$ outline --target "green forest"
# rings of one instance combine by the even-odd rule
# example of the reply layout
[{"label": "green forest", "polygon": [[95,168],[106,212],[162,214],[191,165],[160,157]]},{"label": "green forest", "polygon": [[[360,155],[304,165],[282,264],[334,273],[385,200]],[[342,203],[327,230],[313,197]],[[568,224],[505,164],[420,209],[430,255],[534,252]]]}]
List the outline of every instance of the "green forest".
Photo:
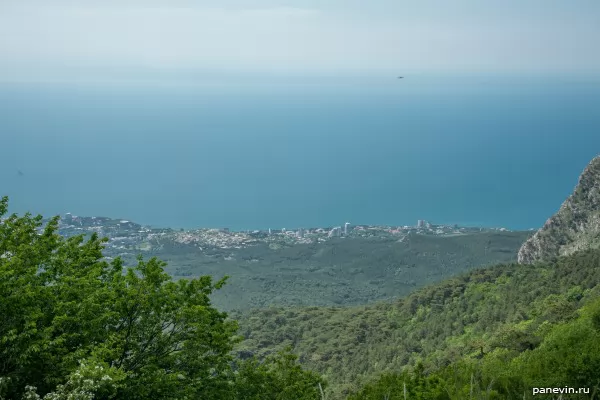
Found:
[{"label": "green forest", "polygon": [[[230,276],[228,284],[211,296],[214,304],[224,311],[243,310],[275,306],[337,306],[360,305],[407,295],[416,289],[481,266],[513,261],[520,246],[530,236],[532,232],[517,231],[513,232],[487,232],[464,234],[453,236],[411,235],[400,241],[396,238],[335,238],[319,243],[288,245],[282,242],[279,248],[273,249],[266,244],[260,244],[241,249],[212,249],[201,252],[196,248],[168,246],[166,242],[163,249],[151,254],[168,263],[166,271],[176,278],[209,275],[219,279],[226,275]],[[130,256],[123,261],[136,262],[135,258]]]},{"label": "green forest", "polygon": [[[8,214],[8,198],[0,200],[0,399],[275,399],[279,400],[298,399],[598,399],[600,395],[600,250],[587,250],[533,265],[503,264],[474,270],[418,290],[398,300],[348,307],[271,307],[227,314],[211,304],[211,294],[227,286],[227,276],[216,280],[209,276],[175,280],[165,271],[166,263],[156,258],[141,259],[127,267],[119,257],[107,262],[103,255],[104,238],[62,237],[57,233],[58,216],[44,225],[41,216]],[[547,388],[584,389],[582,394],[547,393]]]},{"label": "green forest", "polygon": [[532,395],[525,390],[542,384],[557,387],[577,384],[593,388],[600,384],[600,334],[598,322],[600,317],[600,251],[589,250],[549,262],[532,265],[506,264],[473,271],[418,291],[400,300],[359,307],[341,308],[270,309],[237,316],[245,339],[240,345],[248,354],[267,354],[279,346],[292,346],[306,367],[322,373],[330,384],[331,398],[343,398],[354,393],[353,398],[383,398],[389,389],[391,398],[403,398],[396,383],[425,376],[434,379],[444,389],[439,398],[462,399],[471,389],[471,373],[473,373],[473,398],[482,399],[492,398],[521,399]]}]

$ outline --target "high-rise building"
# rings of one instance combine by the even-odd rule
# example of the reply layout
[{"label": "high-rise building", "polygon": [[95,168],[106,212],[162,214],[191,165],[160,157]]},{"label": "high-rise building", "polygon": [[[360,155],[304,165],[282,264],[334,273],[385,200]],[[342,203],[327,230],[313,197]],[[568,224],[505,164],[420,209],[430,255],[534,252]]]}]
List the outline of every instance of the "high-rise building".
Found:
[{"label": "high-rise building", "polygon": [[425,224],[425,221],[423,220],[418,220],[417,223],[417,228],[423,228]]},{"label": "high-rise building", "polygon": [[348,223],[347,221],[344,225],[344,235],[347,236],[348,234],[348,229],[350,225],[349,221]]},{"label": "high-rise building", "polygon": [[268,230],[268,235],[271,236],[272,232],[270,227]]},{"label": "high-rise building", "polygon": [[297,231],[297,237],[302,238],[304,237],[304,230],[305,229],[301,228]]},{"label": "high-rise building", "polygon": [[335,227],[329,232],[328,237],[340,237],[342,233],[342,229],[339,225],[338,227]]}]

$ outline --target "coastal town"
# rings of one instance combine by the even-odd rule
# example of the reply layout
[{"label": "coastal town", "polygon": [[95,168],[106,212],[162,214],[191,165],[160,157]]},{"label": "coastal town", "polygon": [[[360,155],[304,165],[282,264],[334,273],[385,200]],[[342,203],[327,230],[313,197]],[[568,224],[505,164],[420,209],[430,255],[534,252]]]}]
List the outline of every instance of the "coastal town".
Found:
[{"label": "coastal town", "polygon": [[68,213],[59,220],[59,234],[66,237],[81,235],[88,236],[96,232],[100,237],[107,237],[106,253],[112,256],[162,250],[166,246],[184,248],[192,248],[196,251],[208,251],[212,249],[240,249],[263,243],[273,249],[300,244],[320,243],[328,241],[355,238],[388,239],[402,241],[411,235],[433,235],[442,236],[463,235],[491,231],[509,231],[504,228],[461,227],[457,225],[436,225],[424,220],[418,220],[415,226],[385,226],[353,225],[347,222],[340,226],[285,229],[277,229],[236,231],[225,228],[181,230],[143,226],[132,221],[102,217],[82,217]]}]

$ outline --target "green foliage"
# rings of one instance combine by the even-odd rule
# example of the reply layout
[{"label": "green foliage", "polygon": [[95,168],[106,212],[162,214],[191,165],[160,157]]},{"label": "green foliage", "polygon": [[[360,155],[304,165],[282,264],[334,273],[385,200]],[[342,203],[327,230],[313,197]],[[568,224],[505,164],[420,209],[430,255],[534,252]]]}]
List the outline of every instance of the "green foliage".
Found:
[{"label": "green foliage", "polygon": [[241,400],[307,400],[320,398],[320,389],[325,389],[325,383],[319,375],[309,371],[304,371],[297,362],[297,357],[291,353],[289,347],[260,362],[255,358],[242,361],[239,366],[237,373],[237,388],[236,399]]},{"label": "green foliage", "polygon": [[[116,368],[108,366],[104,363],[93,360],[89,363],[81,362],[79,367],[74,372],[70,374],[66,383],[57,386],[56,390],[45,395],[42,400],[83,400],[106,399],[112,399],[116,398],[118,390],[125,378],[125,374],[120,370]],[[37,393],[35,387],[27,386],[23,398],[36,399],[42,399]]]},{"label": "green foliage", "polygon": [[357,393],[348,397],[349,400],[378,400],[382,399],[393,400],[407,399],[424,400],[450,400],[450,396],[446,388],[444,380],[435,374],[424,374],[423,367],[420,363],[414,371],[397,374],[386,374],[382,376],[374,382],[366,385]]},{"label": "green foliage", "polygon": [[[450,365],[467,376],[457,380],[443,376],[453,397],[460,399],[465,392],[470,393],[470,377],[473,372],[474,391],[486,396],[505,396],[509,387],[517,391],[527,387],[524,372],[510,375],[498,372],[520,354],[533,354],[557,326],[574,324],[578,317],[578,310],[600,294],[600,251],[590,250],[559,259],[552,263],[532,265],[508,264],[478,270],[420,290],[398,301],[348,308],[311,307],[302,309],[275,308],[259,310],[250,315],[237,314],[245,341],[237,345],[237,349],[265,355],[282,346],[291,345],[306,368],[323,373],[330,383],[331,400],[355,392],[379,374],[398,373],[422,361],[427,374],[437,373]],[[586,334],[598,326],[597,315],[589,311]],[[482,369],[494,369],[489,375],[483,374]],[[488,388],[493,379],[495,384]]]},{"label": "green foliage", "polygon": [[572,322],[557,324],[545,337],[540,346],[533,351],[524,353],[514,360],[513,367],[524,379],[529,385],[537,387],[553,387],[562,386],[581,387],[600,386],[600,333],[594,326],[594,318],[600,310],[600,299],[581,309],[581,316]]},{"label": "green foliage", "polygon": [[[222,287],[226,277],[214,283],[208,275],[196,279],[173,281],[164,270],[165,264],[154,257],[146,262],[140,257],[135,268],[125,268],[119,257],[109,263],[104,260],[102,252],[105,240],[93,235],[86,242],[81,235],[65,239],[57,234],[57,217],[42,228],[42,217],[7,215],[8,200],[4,197],[0,203],[0,282],[0,399],[41,398],[47,400],[70,399],[194,399],[234,399],[240,384],[234,373],[231,351],[238,338],[235,334],[238,325],[211,305],[210,296],[213,291]],[[274,391],[286,393],[287,398],[308,399],[320,380],[318,376],[302,370],[288,353],[270,362],[265,372]],[[243,386],[248,387],[248,378]]]},{"label": "green foliage", "polygon": [[443,399],[454,400],[471,399],[475,400],[500,399],[553,399],[552,395],[541,394],[533,395],[533,388],[587,388],[592,396],[581,394],[563,394],[562,399],[585,399],[600,393],[600,332],[594,328],[592,320],[600,308],[600,299],[596,299],[593,303],[582,308],[579,317],[571,321],[558,323],[546,334],[538,347],[517,352],[504,349],[492,352],[479,359],[464,357],[445,367],[423,374],[423,367],[419,364],[416,369],[399,373],[386,374],[370,382],[349,398],[354,400],[397,399]]},{"label": "green foliage", "polygon": [[266,308],[272,306],[343,306],[358,305],[405,296],[421,287],[435,283],[481,266],[514,261],[519,248],[531,232],[482,232],[452,236],[412,235],[400,242],[396,238],[334,238],[322,243],[288,245],[274,249],[263,243],[240,249],[203,248],[201,252],[197,247],[165,247],[159,251],[155,250],[151,253],[169,262],[168,272],[179,278],[207,274],[217,277],[227,275],[231,277],[224,289],[214,293],[211,298],[219,308],[230,311],[235,310],[247,311],[252,308]]}]

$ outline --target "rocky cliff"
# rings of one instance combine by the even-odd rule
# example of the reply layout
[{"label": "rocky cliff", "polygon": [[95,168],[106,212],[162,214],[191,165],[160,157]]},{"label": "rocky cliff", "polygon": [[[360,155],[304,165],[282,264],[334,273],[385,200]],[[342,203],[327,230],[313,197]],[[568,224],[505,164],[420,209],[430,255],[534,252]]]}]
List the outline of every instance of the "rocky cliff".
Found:
[{"label": "rocky cliff", "polygon": [[518,253],[518,263],[528,264],[534,262],[572,253],[579,250],[600,247],[600,156],[596,156],[584,170],[573,193],[562,205],[557,213],[546,221],[543,227],[534,234],[520,249]]}]

